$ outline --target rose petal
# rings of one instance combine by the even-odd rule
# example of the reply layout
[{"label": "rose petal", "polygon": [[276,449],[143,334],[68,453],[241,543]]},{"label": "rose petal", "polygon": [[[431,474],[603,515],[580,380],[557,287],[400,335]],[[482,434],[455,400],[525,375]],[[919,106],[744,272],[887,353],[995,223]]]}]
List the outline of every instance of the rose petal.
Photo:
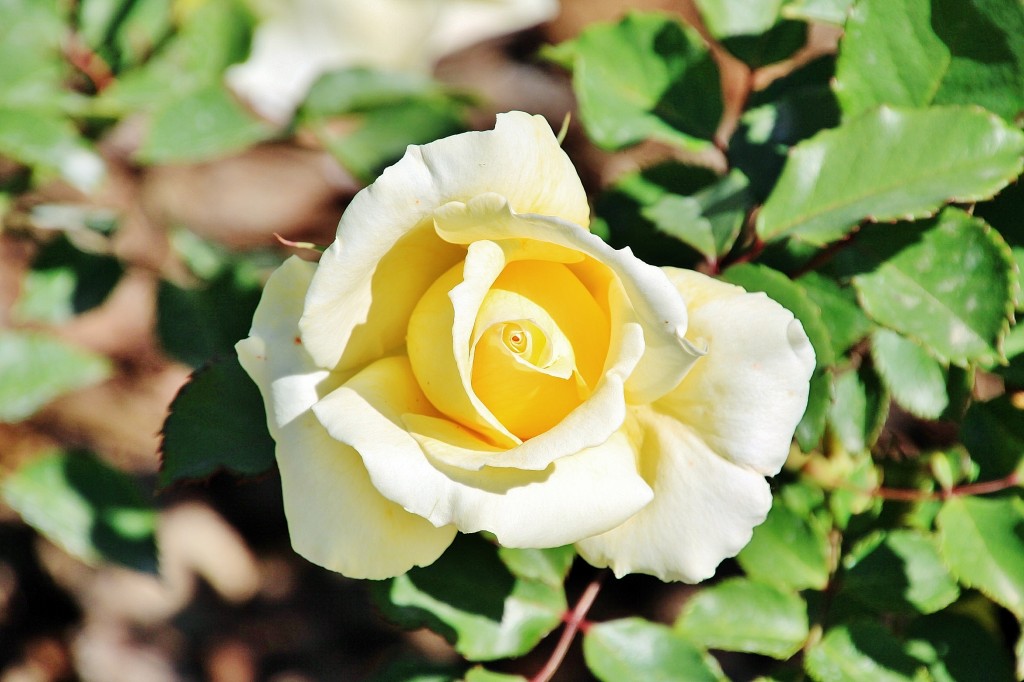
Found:
[{"label": "rose petal", "polygon": [[437,233],[448,242],[466,245],[481,240],[512,240],[523,239],[549,243],[576,250],[607,266],[617,275],[644,333],[644,354],[626,382],[628,402],[641,404],[653,401],[675,387],[701,354],[684,337],[687,326],[687,310],[677,291],[660,270],[637,259],[629,249],[614,250],[595,235],[558,217],[520,214],[501,196],[491,193],[475,197],[467,203],[451,202],[436,212]]},{"label": "rose petal", "polygon": [[665,268],[666,273],[688,303],[690,322],[687,335],[695,344],[707,346],[708,352],[694,367],[677,388],[658,402],[658,406],[689,426],[716,452],[763,474],[776,474],[787,458],[794,430],[806,407],[810,377],[815,365],[813,350],[800,324],[789,311],[762,293],[750,294],[740,288],[688,270]]},{"label": "rose petal", "polygon": [[609,566],[618,577],[630,573],[646,573],[667,581],[698,582],[712,576],[721,561],[735,554],[749,542],[753,528],[764,520],[771,505],[770,489],[763,476],[717,455],[688,427],[671,417],[644,407],[635,408],[634,416],[642,432],[640,457],[642,474],[654,490],[654,500],[635,516],[611,531],[575,543],[583,559],[596,566]]},{"label": "rose petal", "polygon": [[465,248],[442,243],[430,229],[434,210],[451,201],[466,201],[483,192],[500,192],[516,210],[559,216],[585,226],[589,221],[589,207],[580,179],[543,118],[515,112],[499,115],[494,131],[464,133],[422,146],[411,146],[402,160],[386,170],[375,183],[355,196],[342,218],[336,241],[325,251],[310,289],[300,326],[304,343],[319,367],[344,369],[358,368],[404,344],[406,327],[412,309],[428,285],[462,258]]},{"label": "rose petal", "polygon": [[284,506],[293,547],[310,561],[353,578],[379,579],[401,574],[413,567],[431,564],[451,542],[456,531],[452,526],[438,528],[383,497],[373,486],[359,455],[349,447],[332,439],[310,410],[323,393],[333,389],[344,379],[317,368],[297,340],[297,323],[304,294],[316,266],[294,257],[288,260],[270,277],[255,316],[250,337],[235,346],[242,365],[258,385],[266,403],[269,429],[277,442],[276,456],[281,474]]},{"label": "rose petal", "polygon": [[491,531],[502,545],[510,547],[557,547],[617,526],[650,501],[651,490],[637,472],[632,444],[619,432],[599,446],[561,458],[543,471],[487,467],[474,472],[430,461],[406,426],[406,414],[439,417],[418,387],[407,358],[391,357],[375,362],[315,405],[314,411],[333,437],[350,445],[360,453],[376,489],[406,509],[429,519],[435,525],[455,524],[462,532]]}]

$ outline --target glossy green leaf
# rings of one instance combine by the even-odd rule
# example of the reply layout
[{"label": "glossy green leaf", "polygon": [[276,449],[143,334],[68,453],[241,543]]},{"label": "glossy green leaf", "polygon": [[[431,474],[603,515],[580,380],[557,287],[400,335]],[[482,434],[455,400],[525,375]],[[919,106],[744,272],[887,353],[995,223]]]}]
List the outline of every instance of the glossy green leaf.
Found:
[{"label": "glossy green leaf", "polygon": [[46,333],[34,331],[8,331],[0,331],[0,387],[0,422],[17,422],[29,417],[52,400],[64,394],[101,382],[111,375],[111,367],[106,359],[89,351],[68,344]]},{"label": "glossy green leaf", "polygon": [[160,108],[155,112],[147,135],[137,155],[139,160],[150,164],[206,160],[236,152],[270,137],[274,131],[268,124],[253,117],[218,83],[195,91]]},{"label": "glossy green leaf", "polygon": [[834,399],[829,412],[828,422],[833,436],[846,451],[853,453],[868,450],[877,438],[888,415],[890,398],[875,372],[869,366],[863,365],[857,369],[850,369],[836,375],[834,383]]},{"label": "glossy green leaf", "polygon": [[980,591],[1015,614],[1019,619],[1024,617],[1024,501],[1017,497],[987,498],[962,496],[952,498],[945,502],[937,518],[941,551],[947,563],[962,584]]},{"label": "glossy green leaf", "polygon": [[742,578],[732,578],[701,590],[687,601],[675,626],[676,631],[704,648],[755,653],[783,660],[787,659],[801,649],[808,635],[807,607],[803,599],[794,592]]},{"label": "glossy green leaf", "polygon": [[966,413],[962,425],[960,436],[972,459],[980,468],[979,475],[982,480],[996,480],[1007,476],[1016,471],[1024,476],[1024,412],[1009,397],[1004,395],[987,402],[974,402]]},{"label": "glossy green leaf", "polygon": [[[955,209],[946,209],[934,220],[919,225],[890,227],[882,226],[865,232],[855,247],[881,261],[872,271],[854,277],[853,282],[865,311],[876,321],[920,342],[940,360],[964,366],[971,362],[995,363],[999,358],[999,341],[1008,328],[1013,309],[1016,282],[1013,262],[1007,246],[1000,236],[983,222]],[[894,230],[903,230],[903,234],[887,234]]]},{"label": "glossy green leaf", "polygon": [[0,24],[0,65],[0,106],[53,106],[55,96],[62,88],[62,82],[69,69],[61,54],[61,40],[66,29],[60,3],[34,0],[0,0],[0,14],[4,19]]},{"label": "glossy green leaf", "polygon": [[[515,572],[527,565],[527,573],[535,573],[538,563],[518,555],[515,560],[504,563],[495,546],[477,535],[460,535],[440,559],[430,566],[411,570],[406,574],[376,585],[375,595],[385,615],[403,627],[427,626],[449,639],[459,653],[469,660],[489,660],[521,655],[531,650],[545,636],[560,624],[567,605],[562,583],[520,575]],[[555,554],[549,562],[558,565],[567,550],[563,549],[549,550]],[[547,570],[541,570],[547,579],[551,577]]]},{"label": "glossy green leaf", "polygon": [[420,74],[380,71],[359,67],[325,73],[312,86],[301,107],[301,118],[308,120],[313,120],[424,100],[443,98],[444,92],[440,84]]},{"label": "glossy green leaf", "polygon": [[915,107],[924,107],[933,104],[978,104],[1012,121],[1024,108],[1024,6],[1017,0],[862,0],[855,5],[846,23],[838,61],[835,88],[845,114],[855,115],[881,104]]},{"label": "glossy green leaf", "polygon": [[780,9],[784,0],[696,0],[696,4],[706,26],[713,36],[720,38],[739,35],[756,35],[766,32],[778,21]]},{"label": "glossy green leaf", "polygon": [[836,362],[828,330],[823,322],[821,309],[813,301],[800,283],[789,279],[786,275],[762,265],[745,263],[730,268],[721,275],[723,280],[741,286],[751,292],[763,292],[792,312],[801,323],[815,351],[816,363],[819,368],[829,367]]},{"label": "glossy green leaf", "polygon": [[713,682],[725,680],[721,672],[712,666],[703,652],[684,637],[665,625],[634,617],[600,623],[590,627],[583,638],[583,650],[587,666],[601,682],[620,682],[624,680],[644,680],[648,682],[676,682],[680,680],[691,682]]},{"label": "glossy green leaf", "polygon": [[706,188],[687,196],[671,193],[667,193],[642,210],[642,214],[652,222],[658,230],[688,244],[699,251],[710,261],[714,262],[730,251],[739,234],[753,201],[748,190],[749,182],[742,172],[735,170]]},{"label": "glossy green leaf", "polygon": [[949,403],[946,387],[946,375],[942,364],[917,343],[901,335],[886,329],[877,329],[872,335],[871,353],[874,366],[886,387],[896,402],[909,412],[924,419],[937,419],[942,415]]},{"label": "glossy green leaf", "polygon": [[842,26],[845,22],[850,9],[855,0],[788,0],[781,9],[782,16],[790,19],[831,24]]},{"label": "glossy green leaf", "polygon": [[256,475],[274,466],[274,444],[266,425],[263,401],[258,389],[233,356],[196,371],[175,397],[162,430],[161,465],[159,480],[162,487],[181,480],[206,478],[223,469],[243,475]]},{"label": "glossy green leaf", "polygon": [[831,628],[825,635],[823,639],[808,651],[805,660],[805,667],[812,678],[818,682],[917,682],[930,679],[927,663],[908,652],[906,647],[881,625],[874,622],[857,622]]},{"label": "glossy green leaf", "polygon": [[498,552],[499,557],[512,573],[522,578],[539,581],[552,586],[557,587],[563,584],[576,555],[574,547],[570,545],[558,548],[542,549],[528,549],[499,547]]},{"label": "glossy green leaf", "polygon": [[616,24],[592,24],[575,40],[563,43],[545,52],[549,58],[571,69],[581,119],[591,139],[600,146],[609,149],[619,149],[651,138],[692,150],[708,149],[722,113],[722,102],[717,67],[698,35],[669,15],[632,13]]},{"label": "glossy green leaf", "polygon": [[881,613],[934,613],[954,602],[960,593],[957,583],[944,564],[934,538],[920,531],[903,529],[877,533],[865,539],[844,558],[843,593],[864,605]]},{"label": "glossy green leaf", "polygon": [[882,107],[870,110],[832,130],[823,131],[793,148],[777,185],[757,217],[757,233],[766,240],[789,236],[817,244],[838,240],[864,220],[886,221],[930,216],[948,201],[976,201],[991,197],[1021,172],[1024,134],[992,114],[972,107],[935,107],[918,111]]},{"label": "glossy green leaf", "polygon": [[854,290],[848,287],[841,287],[836,281],[817,272],[812,271],[800,277],[796,282],[802,286],[810,298],[820,309],[823,322],[828,329],[834,355],[839,358],[856,343],[868,335],[873,326],[871,321],[864,313],[857,303]]},{"label": "glossy green leaf", "polygon": [[90,563],[105,561],[118,563],[137,570],[155,572],[157,565],[155,538],[156,512],[143,498],[129,477],[87,452],[50,454],[23,466],[5,478],[0,486],[4,500],[30,525],[71,554]]},{"label": "glossy green leaf", "polygon": [[737,555],[737,560],[750,578],[788,590],[823,589],[829,581],[829,545],[826,530],[814,520],[796,513],[783,504],[775,503],[763,524],[755,528],[751,542]]}]

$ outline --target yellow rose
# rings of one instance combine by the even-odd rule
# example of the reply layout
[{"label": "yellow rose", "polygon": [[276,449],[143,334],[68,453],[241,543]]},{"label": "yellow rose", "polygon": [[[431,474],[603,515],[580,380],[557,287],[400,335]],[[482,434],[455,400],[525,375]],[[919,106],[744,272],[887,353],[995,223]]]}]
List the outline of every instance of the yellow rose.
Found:
[{"label": "yellow rose", "polygon": [[309,560],[355,578],[386,578],[435,561],[458,532],[490,531],[505,546],[543,548],[573,543],[586,561],[622,574],[641,571],[668,580],[700,581],[746,544],[772,503],[766,477],[779,471],[805,406],[814,356],[802,326],[775,301],[690,271],[648,266],[626,249],[616,251],[588,231],[588,202],[576,172],[543,119],[515,112],[500,116],[494,131],[466,133],[408,150],[404,158],[353,199],[319,265],[291,258],[269,279],[249,337],[237,345],[240,360],[263,393],[282,479],[285,509],[294,548]]}]

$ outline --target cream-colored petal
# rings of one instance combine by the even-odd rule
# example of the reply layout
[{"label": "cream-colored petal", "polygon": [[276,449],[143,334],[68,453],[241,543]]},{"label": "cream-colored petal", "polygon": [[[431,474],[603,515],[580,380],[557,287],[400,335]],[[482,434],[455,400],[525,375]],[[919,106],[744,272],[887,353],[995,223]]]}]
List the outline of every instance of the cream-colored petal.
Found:
[{"label": "cream-colored petal", "polygon": [[737,463],[768,475],[776,474],[787,458],[794,430],[806,407],[810,377],[815,365],[814,353],[801,325],[788,310],[761,293],[751,294],[740,288],[688,270],[665,268],[666,273],[688,304],[691,319],[687,335],[694,343],[707,345],[708,351],[676,389],[659,401],[659,406],[690,426],[715,451]]},{"label": "cream-colored petal", "polygon": [[333,437],[352,446],[360,453],[375,487],[390,499],[439,526],[453,524],[463,532],[492,531],[502,545],[513,547],[554,547],[612,528],[634,514],[650,500],[650,488],[637,473],[633,446],[623,433],[616,433],[603,444],[562,458],[543,471],[486,467],[474,472],[429,460],[405,424],[416,425],[407,415],[438,416],[418,387],[407,358],[397,356],[375,362],[318,403],[314,411]]},{"label": "cream-colored petal", "polygon": [[269,428],[276,442],[276,455],[281,475],[285,512],[294,549],[312,562],[351,577],[379,579],[403,573],[414,566],[431,564],[451,542],[456,531],[452,526],[438,528],[383,497],[373,486],[357,452],[331,438],[310,409],[327,392],[337,387],[345,377],[317,368],[299,342],[297,324],[304,295],[316,266],[294,257],[288,260],[270,277],[255,315],[251,335],[236,346],[241,364],[258,385],[266,405]]},{"label": "cream-colored petal", "polygon": [[[543,118],[513,111],[499,116],[494,131],[465,133],[408,149],[404,157],[354,198],[340,222],[336,241],[324,252],[306,302],[306,311],[300,323],[304,343],[319,367],[357,368],[404,344],[405,328],[414,305],[428,285],[462,258],[464,247],[438,245],[432,236],[422,231],[432,220],[435,209],[451,201],[466,201],[482,192],[499,192],[517,210],[558,216],[585,226],[589,219],[587,199],[578,175]],[[401,245],[407,246],[401,254],[394,253]]]},{"label": "cream-colored petal", "polygon": [[687,310],[676,289],[662,271],[637,259],[629,249],[614,250],[598,237],[559,217],[521,214],[500,195],[483,193],[466,203],[453,201],[437,211],[435,219],[438,234],[448,242],[466,244],[481,240],[534,240],[573,249],[604,264],[616,274],[635,314],[636,319],[643,328],[645,348],[643,356],[626,381],[627,398],[631,403],[644,404],[659,398],[677,385],[701,353],[684,338],[687,327]]},{"label": "cream-colored petal", "polygon": [[557,0],[446,0],[442,3],[440,15],[430,38],[430,51],[439,58],[490,38],[511,33],[552,19],[558,14],[559,6]]},{"label": "cream-colored petal", "polygon": [[736,554],[749,542],[753,528],[763,521],[772,503],[769,487],[763,476],[718,456],[688,427],[669,416],[642,407],[635,410],[636,425],[642,430],[640,460],[641,472],[654,490],[654,499],[649,505],[620,526],[608,532],[575,543],[580,555],[594,566],[609,566],[618,577],[630,573],[644,573],[669,581],[698,582],[712,576],[721,561]]}]

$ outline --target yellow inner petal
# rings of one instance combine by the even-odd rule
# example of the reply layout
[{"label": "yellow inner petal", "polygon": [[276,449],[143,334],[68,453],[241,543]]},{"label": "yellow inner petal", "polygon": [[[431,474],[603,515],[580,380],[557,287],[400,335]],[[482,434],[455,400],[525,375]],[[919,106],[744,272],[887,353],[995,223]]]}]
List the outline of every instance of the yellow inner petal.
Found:
[{"label": "yellow inner petal", "polygon": [[483,403],[509,431],[524,440],[543,433],[558,423],[587,397],[601,376],[609,343],[609,324],[607,314],[568,266],[559,263],[532,260],[509,263],[485,297],[477,320],[472,373],[472,388]]}]

